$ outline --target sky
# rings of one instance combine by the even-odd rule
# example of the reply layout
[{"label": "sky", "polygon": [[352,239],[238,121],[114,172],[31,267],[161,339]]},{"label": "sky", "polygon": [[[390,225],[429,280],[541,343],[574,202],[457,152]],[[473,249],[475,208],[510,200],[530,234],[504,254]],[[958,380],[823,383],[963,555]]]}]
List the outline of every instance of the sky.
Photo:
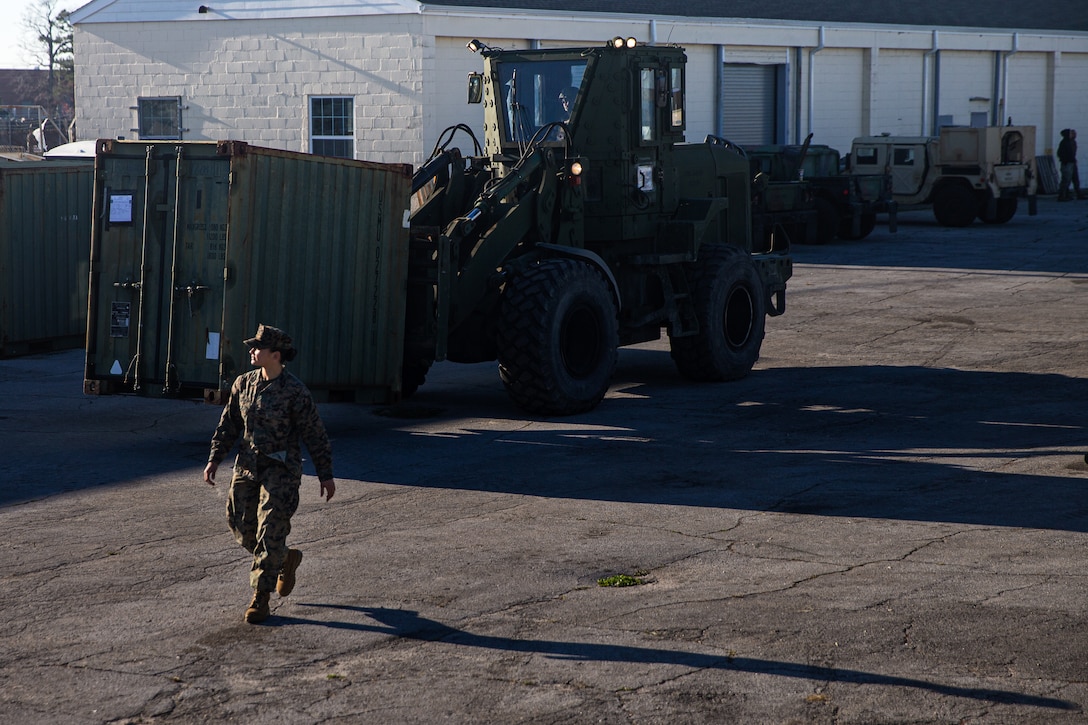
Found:
[{"label": "sky", "polygon": [[[21,48],[29,40],[23,19],[27,10],[41,0],[0,0],[0,6],[3,10],[0,26],[0,69],[25,68],[35,67],[32,61]],[[90,0],[55,0],[55,10],[65,9],[72,11],[86,4]]]}]

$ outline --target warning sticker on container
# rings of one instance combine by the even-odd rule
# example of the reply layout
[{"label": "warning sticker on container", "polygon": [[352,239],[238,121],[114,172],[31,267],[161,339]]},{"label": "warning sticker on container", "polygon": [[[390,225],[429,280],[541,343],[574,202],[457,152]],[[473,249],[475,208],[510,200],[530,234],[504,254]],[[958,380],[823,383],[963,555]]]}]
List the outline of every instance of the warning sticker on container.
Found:
[{"label": "warning sticker on container", "polygon": [[111,338],[120,338],[129,336],[131,302],[111,302],[110,335]]}]

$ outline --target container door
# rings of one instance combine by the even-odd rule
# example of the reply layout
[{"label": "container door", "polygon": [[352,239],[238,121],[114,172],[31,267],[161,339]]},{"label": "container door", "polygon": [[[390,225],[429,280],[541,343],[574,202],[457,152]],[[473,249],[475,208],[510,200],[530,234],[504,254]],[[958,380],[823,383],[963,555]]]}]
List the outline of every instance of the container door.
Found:
[{"label": "container door", "polygon": [[217,387],[227,213],[229,158],[216,156],[214,144],[133,144],[111,143],[100,155],[96,180],[97,229],[92,250],[91,309],[89,313],[87,378],[109,381],[108,389],[121,389],[149,395],[178,394],[187,388]]},{"label": "container door", "polygon": [[167,388],[176,393],[180,387],[218,388],[220,339],[219,334],[223,310],[223,286],[228,214],[230,158],[197,154],[187,158],[181,147],[175,165],[177,177],[173,221],[170,279],[170,304],[164,330],[159,341],[165,366],[164,373]]}]

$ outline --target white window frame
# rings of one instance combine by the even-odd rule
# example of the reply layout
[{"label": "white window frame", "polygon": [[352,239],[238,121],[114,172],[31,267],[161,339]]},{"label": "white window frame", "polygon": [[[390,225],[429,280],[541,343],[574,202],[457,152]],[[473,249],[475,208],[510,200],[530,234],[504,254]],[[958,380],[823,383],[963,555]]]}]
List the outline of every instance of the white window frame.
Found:
[{"label": "white window frame", "polygon": [[[331,154],[323,154],[343,158],[355,158],[357,148],[355,116],[355,96],[327,95],[309,96],[308,105],[309,153],[319,153],[314,149],[322,142],[349,142],[351,147],[351,155]],[[318,120],[315,114],[317,103],[325,101],[341,102],[347,102],[350,108],[345,113],[328,115],[329,122],[321,128],[317,128]],[[349,124],[346,134],[337,134],[335,126],[338,119]]]}]

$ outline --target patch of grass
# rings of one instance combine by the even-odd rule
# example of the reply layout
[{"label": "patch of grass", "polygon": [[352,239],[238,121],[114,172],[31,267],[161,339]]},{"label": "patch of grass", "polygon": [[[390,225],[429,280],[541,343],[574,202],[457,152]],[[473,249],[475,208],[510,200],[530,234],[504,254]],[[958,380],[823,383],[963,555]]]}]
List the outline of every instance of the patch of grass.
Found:
[{"label": "patch of grass", "polygon": [[625,574],[620,574],[599,578],[597,581],[598,586],[605,587],[624,587],[641,585],[645,583],[644,573],[637,571],[635,575]]}]

